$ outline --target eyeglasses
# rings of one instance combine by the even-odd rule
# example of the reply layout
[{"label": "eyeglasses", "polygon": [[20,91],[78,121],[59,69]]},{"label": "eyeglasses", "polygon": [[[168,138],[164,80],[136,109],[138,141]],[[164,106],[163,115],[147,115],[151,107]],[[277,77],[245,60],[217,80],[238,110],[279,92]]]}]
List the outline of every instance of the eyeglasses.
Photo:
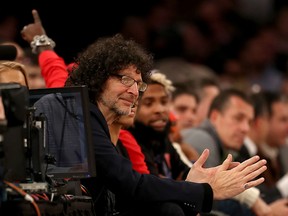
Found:
[{"label": "eyeglasses", "polygon": [[146,90],[148,85],[144,82],[135,80],[132,78],[128,76],[124,75],[115,74],[111,74],[111,76],[114,76],[120,78],[122,84],[128,87],[131,87],[135,82],[137,83],[138,91],[142,92],[146,92],[144,91]]}]

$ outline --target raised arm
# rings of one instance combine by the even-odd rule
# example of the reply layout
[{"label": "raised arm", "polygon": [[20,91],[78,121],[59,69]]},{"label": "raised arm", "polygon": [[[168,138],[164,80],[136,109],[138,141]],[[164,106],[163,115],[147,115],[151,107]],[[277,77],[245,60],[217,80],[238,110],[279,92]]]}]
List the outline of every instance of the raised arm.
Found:
[{"label": "raised arm", "polygon": [[33,51],[39,55],[38,57],[39,65],[41,69],[42,76],[43,76],[47,87],[60,87],[64,86],[64,84],[68,76],[67,67],[65,63],[63,58],[59,57],[53,49],[55,45],[54,41],[51,40],[46,34],[46,32],[43,26],[39,15],[36,9],[31,11],[33,16],[34,22],[27,25],[23,28],[21,32],[22,38],[30,44]]}]

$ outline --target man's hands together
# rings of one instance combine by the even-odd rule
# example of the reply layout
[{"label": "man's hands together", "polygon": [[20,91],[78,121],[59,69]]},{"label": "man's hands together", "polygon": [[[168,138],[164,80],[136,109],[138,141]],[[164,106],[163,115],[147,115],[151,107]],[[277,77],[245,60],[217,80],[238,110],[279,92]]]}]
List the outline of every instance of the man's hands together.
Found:
[{"label": "man's hands together", "polygon": [[239,194],[250,187],[254,187],[264,182],[264,178],[263,177],[255,179],[268,168],[264,165],[266,164],[266,160],[260,160],[260,156],[255,156],[241,163],[236,162],[232,162],[232,155],[229,154],[225,160],[221,165],[215,167],[209,168],[205,168],[203,167],[206,161],[209,156],[209,150],[205,149],[199,158],[194,164],[190,170],[186,179],[186,181],[201,183],[209,183],[213,190],[214,199],[220,200],[230,198],[235,196]]}]

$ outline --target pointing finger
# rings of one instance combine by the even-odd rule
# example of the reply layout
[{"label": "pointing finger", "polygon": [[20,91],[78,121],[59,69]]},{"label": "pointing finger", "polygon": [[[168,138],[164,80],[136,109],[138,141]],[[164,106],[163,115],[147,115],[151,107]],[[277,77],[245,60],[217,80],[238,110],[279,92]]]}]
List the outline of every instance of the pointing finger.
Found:
[{"label": "pointing finger", "polygon": [[37,11],[38,10],[33,9],[35,10],[32,10],[32,14],[34,19],[34,23],[41,23],[41,20],[39,15]]}]

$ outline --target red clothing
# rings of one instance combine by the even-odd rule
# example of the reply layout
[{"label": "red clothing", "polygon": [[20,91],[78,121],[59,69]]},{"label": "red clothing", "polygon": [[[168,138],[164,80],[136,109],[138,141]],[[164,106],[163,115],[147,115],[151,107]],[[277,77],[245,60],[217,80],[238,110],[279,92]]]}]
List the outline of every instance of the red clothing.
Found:
[{"label": "red clothing", "polygon": [[68,76],[67,67],[63,59],[64,58],[59,57],[54,51],[50,50],[46,50],[46,51],[41,52],[38,59],[39,61],[39,67],[40,65],[42,75],[45,81],[47,89],[48,88],[59,87],[63,87]]},{"label": "red clothing", "polygon": [[148,174],[150,173],[147,166],[145,162],[145,157],[141,150],[141,149],[137,142],[133,136],[129,131],[125,130],[120,130],[119,138],[122,143],[126,149],[128,153],[130,160],[132,163],[132,168],[139,173]]}]

